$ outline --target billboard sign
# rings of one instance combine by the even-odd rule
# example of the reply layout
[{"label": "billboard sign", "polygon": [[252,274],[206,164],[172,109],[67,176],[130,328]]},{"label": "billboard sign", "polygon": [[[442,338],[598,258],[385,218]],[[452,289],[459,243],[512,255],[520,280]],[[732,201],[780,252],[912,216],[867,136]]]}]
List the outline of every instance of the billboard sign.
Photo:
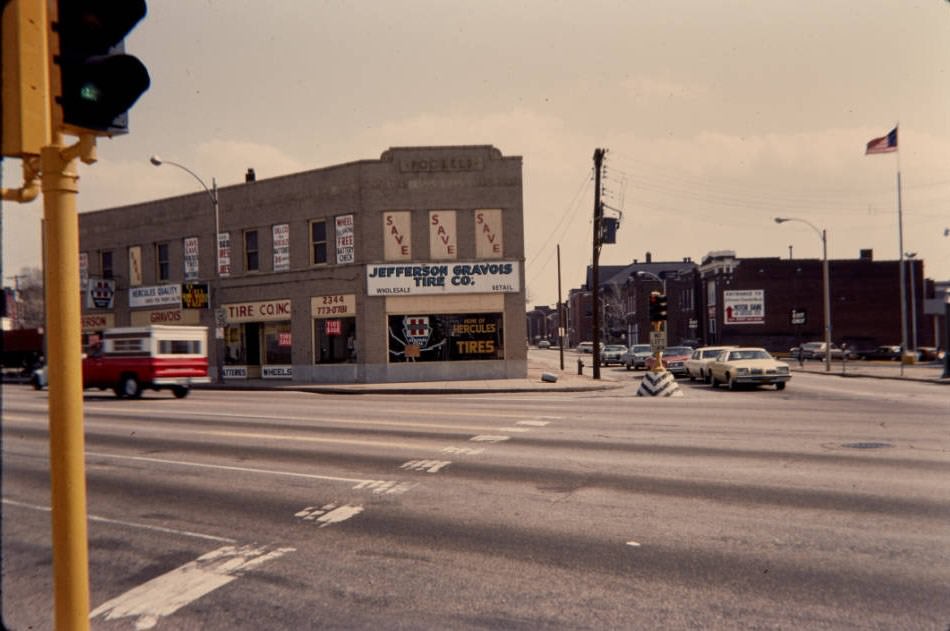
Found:
[{"label": "billboard sign", "polygon": [[759,324],[765,324],[764,290],[728,290],[723,292],[724,325]]}]

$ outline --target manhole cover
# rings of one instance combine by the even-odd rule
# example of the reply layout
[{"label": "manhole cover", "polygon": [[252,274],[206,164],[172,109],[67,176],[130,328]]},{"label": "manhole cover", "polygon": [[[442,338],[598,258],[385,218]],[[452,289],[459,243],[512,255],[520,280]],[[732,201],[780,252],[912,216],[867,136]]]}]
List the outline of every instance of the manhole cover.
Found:
[{"label": "manhole cover", "polygon": [[854,443],[849,443],[841,445],[846,448],[861,449],[870,449],[889,448],[894,446],[890,444],[882,442],[858,442]]}]

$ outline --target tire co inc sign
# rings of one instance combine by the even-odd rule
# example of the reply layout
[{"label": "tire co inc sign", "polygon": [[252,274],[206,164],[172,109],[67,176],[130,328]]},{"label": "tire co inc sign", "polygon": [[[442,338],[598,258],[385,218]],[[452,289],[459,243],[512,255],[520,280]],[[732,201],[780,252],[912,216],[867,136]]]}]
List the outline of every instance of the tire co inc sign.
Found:
[{"label": "tire co inc sign", "polygon": [[226,304],[221,306],[225,309],[226,323],[233,323],[273,321],[280,321],[291,320],[291,299],[286,299],[268,301]]},{"label": "tire co inc sign", "polygon": [[740,290],[736,291],[723,291],[724,325],[751,324],[765,324],[764,290]]}]

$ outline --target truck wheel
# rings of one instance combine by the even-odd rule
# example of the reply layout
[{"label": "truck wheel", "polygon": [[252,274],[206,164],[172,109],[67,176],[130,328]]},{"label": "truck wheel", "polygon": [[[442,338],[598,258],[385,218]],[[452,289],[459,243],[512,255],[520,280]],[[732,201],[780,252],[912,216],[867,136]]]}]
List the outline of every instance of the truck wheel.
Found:
[{"label": "truck wheel", "polygon": [[126,375],[121,379],[116,392],[118,397],[139,398],[141,395],[142,390],[140,385],[134,375]]},{"label": "truck wheel", "polygon": [[190,390],[187,386],[172,386],[172,392],[175,398],[181,399],[186,397],[189,394]]}]

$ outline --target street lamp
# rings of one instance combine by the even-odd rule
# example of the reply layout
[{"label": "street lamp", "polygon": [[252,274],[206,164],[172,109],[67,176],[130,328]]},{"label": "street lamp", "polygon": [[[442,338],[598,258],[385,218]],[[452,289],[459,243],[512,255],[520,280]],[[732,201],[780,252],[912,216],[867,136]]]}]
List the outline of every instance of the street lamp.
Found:
[{"label": "street lamp", "polygon": [[639,270],[634,274],[639,278],[643,278],[648,277],[662,284],[662,292],[665,296],[667,293],[667,280],[665,276],[659,276],[651,272],[643,270]]},{"label": "street lamp", "polygon": [[[215,226],[215,233],[213,241],[215,252],[214,296],[215,300],[220,300],[220,280],[221,268],[219,239],[220,235],[220,216],[216,180],[212,177],[212,185],[210,189],[196,173],[182,164],[161,158],[157,155],[151,155],[150,160],[151,164],[157,167],[165,164],[174,166],[188,173],[198,181],[207,193],[213,205]],[[218,366],[218,372],[217,379],[219,383],[223,381],[223,354],[216,343],[216,359]],[[216,311],[209,296],[209,308],[214,316]],[[217,317],[214,317],[215,339],[217,340]]]},{"label": "street lamp", "polygon": [[826,372],[830,372],[831,368],[831,315],[830,294],[829,265],[827,253],[827,235],[824,229],[819,230],[815,225],[806,220],[797,218],[775,217],[774,219],[775,223],[779,224],[787,222],[798,222],[806,224],[814,230],[821,237],[822,247],[823,274],[824,331],[825,355],[825,362]]},{"label": "street lamp", "polygon": [[917,350],[917,323],[916,316],[917,312],[916,303],[916,292],[915,283],[914,260],[917,254],[916,252],[907,252],[904,257],[910,260],[910,277],[911,309],[911,345],[910,350],[915,354]]}]

